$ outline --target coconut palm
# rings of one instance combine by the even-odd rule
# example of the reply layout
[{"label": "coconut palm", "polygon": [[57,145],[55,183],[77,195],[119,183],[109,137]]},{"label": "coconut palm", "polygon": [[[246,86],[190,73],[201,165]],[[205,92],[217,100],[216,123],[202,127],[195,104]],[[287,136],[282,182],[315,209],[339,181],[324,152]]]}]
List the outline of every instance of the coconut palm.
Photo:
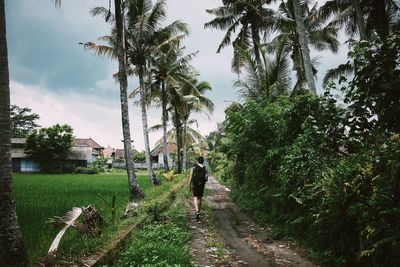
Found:
[{"label": "coconut palm", "polygon": [[0,211],[0,265],[4,266],[25,265],[27,261],[27,255],[25,247],[23,243],[20,229],[18,223],[16,211],[12,177],[11,172],[11,158],[10,149],[11,145],[10,118],[10,94],[9,81],[8,58],[6,35],[5,6],[4,0],[0,0],[0,133]]},{"label": "coconut palm", "polygon": [[190,116],[194,113],[202,112],[207,114],[213,112],[214,108],[214,104],[209,98],[205,97],[205,93],[212,89],[209,83],[205,81],[198,81],[194,78],[190,84],[183,84],[182,91],[184,96],[186,96],[186,101],[183,101],[181,107],[181,116],[183,127],[183,161],[182,159],[183,168],[181,169],[185,170],[187,166],[188,139],[188,133],[189,125],[193,123],[198,123],[194,120],[190,120]]},{"label": "coconut palm", "polygon": [[162,113],[163,144],[164,151],[163,155],[164,167],[167,171],[169,169],[168,162],[167,137],[167,126],[168,116],[167,107],[170,95],[169,91],[178,89],[181,83],[187,82],[186,77],[191,71],[191,67],[188,62],[198,53],[193,53],[188,55],[182,56],[183,52],[183,48],[179,48],[179,44],[173,44],[171,45],[165,45],[160,48],[150,60],[150,64],[154,82],[151,84],[152,92],[152,98],[156,100],[158,99],[161,105]]},{"label": "coconut palm", "polygon": [[127,73],[128,65],[126,52],[126,48],[124,18],[124,9],[121,0],[114,0],[115,12],[113,15],[110,10],[103,7],[96,7],[91,10],[91,14],[94,16],[102,16],[112,25],[111,36],[100,36],[99,40],[106,42],[108,45],[99,45],[93,42],[81,43],[84,47],[95,51],[95,54],[101,56],[108,56],[113,59],[117,59],[119,68],[116,78],[119,82],[120,88],[121,116],[122,120],[123,138],[125,159],[128,177],[128,182],[131,201],[135,199],[143,198],[144,194],[137,182],[137,178],[134,172],[133,160],[130,130],[128,99],[127,86],[128,88]]},{"label": "coconut palm", "polygon": [[[141,108],[146,160],[148,172],[153,184],[157,184],[158,181],[152,169],[151,163],[147,117],[147,101],[149,100],[145,78],[149,75],[148,70],[148,59],[158,46],[165,43],[174,41],[178,38],[177,33],[183,33],[187,34],[187,28],[186,24],[179,21],[176,21],[162,28],[159,24],[166,18],[166,5],[164,0],[159,0],[153,5],[151,0],[130,0],[127,6],[128,11],[127,18],[127,33],[128,53],[129,63],[135,66],[135,72],[139,79],[140,104]],[[173,39],[169,39],[172,35]]]},{"label": "coconut palm", "polygon": [[[390,32],[400,30],[400,8],[398,2],[389,0],[329,0],[319,10],[320,16],[328,17],[332,15],[335,16],[330,24],[337,27],[343,27],[350,38],[353,38],[358,33],[360,40],[369,40],[377,38],[385,39]],[[337,68],[329,69],[324,78],[324,85],[330,80],[339,78],[339,77],[353,73],[355,67],[353,62],[349,61],[346,64],[340,64]]]},{"label": "coconut palm", "polygon": [[[13,261],[12,256],[18,256],[18,254],[14,255],[15,252],[20,253],[23,249],[22,241],[20,231],[17,222],[17,218],[15,208],[15,202],[13,193],[13,189],[11,171],[10,145],[11,141],[10,124],[10,95],[9,82],[8,61],[6,35],[5,12],[4,1],[0,0],[0,102],[0,124],[2,133],[0,136],[0,175],[2,178],[0,182],[0,240],[1,262],[12,263]],[[19,258],[14,260],[18,262]]]},{"label": "coconut palm", "polygon": [[[302,87],[306,81],[304,63],[299,35],[297,30],[293,5],[291,0],[280,3],[279,9],[279,13],[276,17],[274,28],[277,34],[271,42],[265,45],[267,50],[273,52],[283,45],[286,47],[283,49],[289,52],[297,75],[297,81],[294,88],[297,89]],[[317,8],[317,3],[310,8],[308,3],[306,0],[302,5],[304,24],[309,40],[309,45],[318,51],[323,51],[328,49],[334,52],[337,52],[339,47],[339,42],[337,39],[337,28],[331,25],[327,25],[327,17],[321,16]],[[314,75],[316,73],[316,69],[312,66]]]},{"label": "coconut palm", "polygon": [[130,200],[137,198],[143,198],[144,195],[139,186],[137,182],[136,176],[133,170],[133,160],[130,133],[128,102],[127,88],[128,84],[127,79],[127,72],[126,51],[124,33],[124,14],[123,9],[121,6],[121,0],[115,0],[115,17],[116,39],[116,51],[118,58],[118,62],[119,68],[118,75],[120,87],[121,112],[123,131],[123,135],[125,159],[127,169],[130,193]]},{"label": "coconut palm", "polygon": [[[225,47],[232,43],[234,48],[234,56],[232,62],[232,68],[234,72],[239,73],[243,63],[237,48],[248,50],[252,49],[255,55],[256,60],[259,64],[261,61],[261,57],[259,49],[261,42],[262,36],[259,32],[264,32],[264,39],[273,25],[273,10],[265,7],[274,0],[223,0],[223,6],[206,11],[216,17],[216,18],[205,24],[205,28],[213,28],[227,31],[217,51],[218,53]],[[239,32],[233,41],[231,40],[235,32]]]},{"label": "coconut palm", "polygon": [[305,74],[307,82],[308,88],[312,93],[317,94],[316,89],[315,82],[313,74],[309,47],[308,42],[307,34],[304,21],[304,13],[301,5],[299,0],[292,0],[292,4],[293,6],[296,25],[297,32],[299,37],[299,41],[301,49],[304,69]]},{"label": "coconut palm", "polygon": [[320,12],[322,16],[328,17],[334,15],[331,25],[345,28],[346,33],[352,38],[358,33],[360,40],[368,40],[377,35],[381,38],[386,38],[391,30],[399,27],[399,20],[400,10],[398,1],[388,0],[329,0],[321,7]]},{"label": "coconut palm", "polygon": [[257,95],[253,94],[256,89],[263,96],[271,101],[273,101],[278,95],[288,94],[290,87],[290,68],[288,60],[288,53],[289,55],[288,46],[281,42],[279,47],[275,47],[273,58],[267,58],[265,51],[262,55],[262,64],[257,64],[253,56],[247,51],[242,50],[241,52],[246,61],[244,67],[246,74],[244,79],[241,79],[235,82],[234,86],[239,89],[240,96],[246,99],[256,99]]}]

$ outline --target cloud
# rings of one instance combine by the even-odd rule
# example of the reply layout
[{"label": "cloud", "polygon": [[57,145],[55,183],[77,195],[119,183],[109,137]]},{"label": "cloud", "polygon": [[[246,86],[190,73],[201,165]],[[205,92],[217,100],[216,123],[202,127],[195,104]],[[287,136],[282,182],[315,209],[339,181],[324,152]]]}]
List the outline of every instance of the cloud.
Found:
[{"label": "cloud", "polygon": [[[62,124],[68,124],[72,126],[76,137],[85,138],[91,137],[103,146],[110,145],[117,148],[122,148],[123,144],[121,143],[122,137],[121,115],[119,98],[111,99],[105,99],[75,92],[56,92],[49,89],[36,86],[22,84],[15,81],[10,81],[11,93],[11,99],[12,103],[22,107],[28,107],[40,116],[39,124],[43,127],[48,127],[57,123]],[[143,149],[143,138],[141,120],[141,116],[138,108],[131,108],[130,112],[131,132],[131,136],[137,149]],[[156,114],[149,114],[149,122],[153,123],[159,119]]]}]

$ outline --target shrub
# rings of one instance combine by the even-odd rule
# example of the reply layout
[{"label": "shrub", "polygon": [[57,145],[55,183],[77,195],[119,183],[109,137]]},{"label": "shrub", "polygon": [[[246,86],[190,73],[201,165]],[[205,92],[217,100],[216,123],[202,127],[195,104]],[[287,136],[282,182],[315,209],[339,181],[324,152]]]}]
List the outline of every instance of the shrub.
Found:
[{"label": "shrub", "polygon": [[78,167],[75,169],[75,173],[80,174],[97,174],[98,172],[96,168],[92,167]]}]

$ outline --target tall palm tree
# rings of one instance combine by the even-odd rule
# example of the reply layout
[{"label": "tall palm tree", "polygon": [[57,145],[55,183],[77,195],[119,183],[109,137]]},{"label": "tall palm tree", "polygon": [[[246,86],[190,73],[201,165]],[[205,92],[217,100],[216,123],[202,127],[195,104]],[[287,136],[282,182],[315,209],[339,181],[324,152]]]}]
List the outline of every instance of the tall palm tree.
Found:
[{"label": "tall palm tree", "polygon": [[128,23],[127,27],[128,33],[127,38],[127,42],[129,46],[128,53],[128,57],[130,62],[135,68],[136,73],[139,79],[139,83],[140,101],[142,117],[143,131],[145,147],[146,161],[148,172],[153,184],[157,184],[158,181],[153,171],[151,164],[148,128],[147,117],[148,87],[145,83],[145,78],[148,74],[148,58],[160,44],[171,41],[168,39],[172,36],[176,39],[179,32],[187,33],[187,28],[186,24],[179,21],[175,21],[161,29],[160,23],[166,18],[166,5],[164,0],[159,0],[153,5],[151,0],[132,0],[128,2]]},{"label": "tall palm tree", "polygon": [[0,266],[26,265],[27,261],[27,256],[26,249],[22,241],[22,237],[17,218],[11,170],[11,158],[10,149],[11,143],[10,120],[10,94],[9,81],[8,58],[6,34],[5,7],[4,0],[0,0],[0,133],[0,221]]},{"label": "tall palm tree", "polygon": [[292,4],[293,6],[296,24],[297,32],[299,36],[299,41],[301,48],[303,62],[305,74],[307,82],[308,88],[312,93],[317,94],[314,77],[313,75],[312,66],[309,47],[307,34],[304,23],[304,19],[302,7],[299,0],[292,0]]},{"label": "tall palm tree", "polygon": [[118,61],[119,69],[118,75],[120,86],[121,114],[122,119],[123,133],[125,160],[127,169],[128,177],[128,181],[130,192],[130,199],[131,201],[136,198],[143,198],[144,195],[140,188],[135,175],[134,171],[131,141],[130,134],[129,114],[128,105],[127,87],[128,85],[127,79],[126,52],[124,32],[124,16],[123,9],[121,5],[121,0],[115,0],[115,17],[116,39],[116,52],[118,57]]},{"label": "tall palm tree", "polygon": [[110,36],[103,36],[98,39],[107,42],[108,45],[99,45],[92,42],[82,43],[84,47],[95,51],[95,55],[108,56],[113,59],[118,59],[119,72],[115,75],[119,83],[120,87],[121,114],[123,133],[123,138],[126,168],[127,169],[129,190],[130,194],[130,200],[139,199],[145,196],[137,182],[137,178],[134,172],[133,160],[130,130],[129,110],[127,89],[128,85],[127,76],[127,71],[128,67],[126,51],[126,44],[123,1],[119,0],[114,0],[115,12],[113,15],[110,10],[103,7],[96,7],[91,10],[91,14],[94,16],[102,16],[112,25],[111,34]]},{"label": "tall palm tree", "polygon": [[[264,7],[274,1],[272,0],[223,0],[223,6],[206,11],[214,16],[217,17],[204,25],[205,28],[213,28],[227,31],[217,51],[218,53],[225,47],[232,43],[234,47],[234,56],[232,62],[232,68],[234,72],[239,73],[240,69],[243,65],[243,61],[238,52],[237,48],[248,50],[252,48],[257,62],[261,64],[261,57],[259,49],[262,40],[260,32],[264,32],[264,39],[273,25],[274,10]],[[238,34],[232,42],[232,36],[236,31]]]},{"label": "tall palm tree", "polygon": [[[298,79],[294,88],[297,89],[302,87],[306,81],[304,63],[299,35],[297,30],[293,5],[291,0],[280,3],[279,9],[279,13],[276,17],[274,28],[277,34],[271,42],[265,45],[267,50],[273,52],[278,49],[283,45],[286,47],[283,49],[289,52],[293,62],[293,68],[295,69]],[[337,53],[339,46],[339,42],[337,39],[337,35],[338,29],[332,25],[327,25],[327,16],[320,16],[316,3],[310,9],[308,2],[304,0],[302,7],[305,29],[307,33],[309,41],[309,45],[318,51],[323,51],[327,49]],[[316,69],[312,66],[314,75],[316,73]]]}]

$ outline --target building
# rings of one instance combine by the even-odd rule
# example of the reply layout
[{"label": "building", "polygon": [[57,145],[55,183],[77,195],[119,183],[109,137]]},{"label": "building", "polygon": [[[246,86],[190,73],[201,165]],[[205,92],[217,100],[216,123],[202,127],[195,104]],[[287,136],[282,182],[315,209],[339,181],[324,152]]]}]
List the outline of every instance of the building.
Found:
[{"label": "building", "polygon": [[[162,144],[162,143],[158,145],[151,151],[151,154],[152,162],[156,162],[159,168],[163,168],[164,166],[164,158],[163,160],[164,154],[164,148]],[[177,145],[174,143],[169,143],[167,144],[168,158],[168,162],[169,168],[175,167],[174,166],[175,161],[174,159],[172,155],[172,154],[176,153],[177,149]]]},{"label": "building", "polygon": [[[87,167],[100,156],[103,155],[103,148],[96,142],[90,138],[86,139],[80,138],[76,138],[69,154],[67,157],[62,163],[62,170],[65,172],[73,172],[76,167]],[[12,168],[13,172],[36,172],[40,171],[39,165],[25,153],[26,138],[11,138],[11,148]]]},{"label": "building", "polygon": [[25,147],[26,139],[24,138],[11,138],[11,149],[12,167],[12,171],[15,172],[36,172],[40,171],[39,165],[33,160],[29,158],[27,154],[25,152]]},{"label": "building", "polygon": [[77,138],[74,142],[73,146],[70,153],[67,158],[69,160],[77,160],[86,161],[86,165],[89,165],[96,160],[99,156],[103,156],[103,151],[104,147],[101,146],[95,141],[91,138]]}]

